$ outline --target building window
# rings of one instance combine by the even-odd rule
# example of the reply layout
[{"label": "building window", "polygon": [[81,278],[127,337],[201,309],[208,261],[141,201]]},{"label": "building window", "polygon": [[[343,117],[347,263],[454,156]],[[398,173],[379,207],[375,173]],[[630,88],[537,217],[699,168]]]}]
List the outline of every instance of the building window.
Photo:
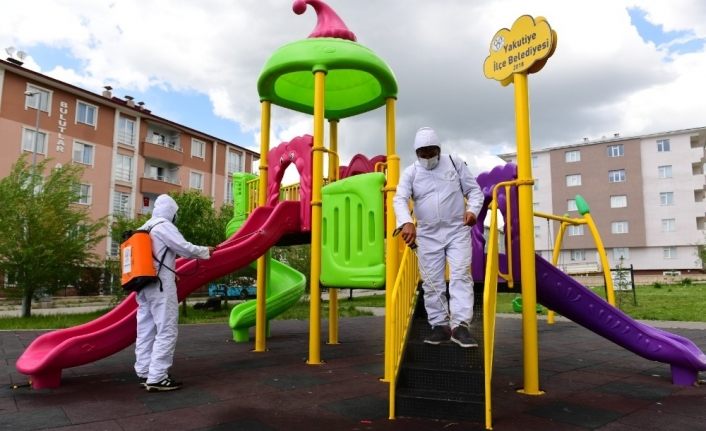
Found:
[{"label": "building window", "polygon": [[96,127],[97,115],[98,106],[92,105],[78,100],[77,104],[76,123],[82,123]]},{"label": "building window", "polygon": [[118,131],[117,135],[118,143],[125,144],[125,145],[134,146],[135,142],[135,138],[136,122],[132,120],[125,117],[120,117],[118,123]]},{"label": "building window", "polygon": [[676,247],[663,247],[663,258],[666,259],[673,259],[677,258],[677,251]]},{"label": "building window", "polygon": [[625,182],[626,178],[625,172],[624,168],[619,170],[613,170],[609,171],[609,183]]},{"label": "building window", "polygon": [[533,179],[533,190],[535,191],[539,190],[539,179],[535,179],[537,178]]},{"label": "building window", "polygon": [[625,195],[614,195],[610,197],[610,207],[613,208],[620,208],[627,207],[627,196]]},{"label": "building window", "polygon": [[94,155],[94,146],[92,145],[79,142],[74,142],[73,155],[73,161],[79,163],[87,165],[93,165]]},{"label": "building window", "polygon": [[242,153],[231,151],[228,154],[228,173],[241,172],[242,170]]},{"label": "building window", "polygon": [[580,151],[578,150],[572,150],[570,151],[566,151],[565,154],[565,162],[569,163],[578,162],[581,160]]},{"label": "building window", "polygon": [[672,167],[673,166],[669,165],[658,166],[658,177],[662,179],[667,178],[672,178]]},{"label": "building window", "polygon": [[581,175],[579,174],[573,174],[571,175],[567,175],[566,178],[566,186],[569,187],[580,186],[581,184]]},{"label": "building window", "polygon": [[612,251],[613,255],[613,259],[618,262],[621,258],[625,259],[629,259],[629,248],[625,247],[616,247],[615,249],[614,247]]},{"label": "building window", "polygon": [[78,195],[77,203],[87,205],[91,205],[92,191],[92,186],[89,184],[78,184],[76,191]]},{"label": "building window", "polygon": [[191,172],[190,175],[190,186],[192,189],[196,189],[202,191],[203,189],[203,174],[198,172]]},{"label": "building window", "polygon": [[660,152],[669,152],[670,150],[670,140],[668,139],[664,139],[660,140],[657,140],[657,151]]},{"label": "building window", "polygon": [[532,156],[531,159],[533,168],[537,168],[538,166],[538,156]]},{"label": "building window", "polygon": [[571,261],[585,261],[585,250],[581,249],[577,249],[575,250],[571,250],[571,254],[570,257]]},{"label": "building window", "polygon": [[541,226],[538,225],[534,225],[534,234],[535,238],[539,238],[540,236],[541,230]]},{"label": "building window", "polygon": [[570,236],[580,236],[584,235],[584,225],[569,225],[567,229],[567,235]]},{"label": "building window", "polygon": [[28,85],[26,91],[33,94],[29,95],[25,95],[25,108],[31,108],[35,109],[39,108],[40,110],[45,112],[49,112],[50,100],[51,93],[47,90],[32,85]]},{"label": "building window", "polygon": [[624,154],[624,149],[623,144],[619,144],[615,145],[610,145],[607,147],[608,157],[622,157]]},{"label": "building window", "polygon": [[128,155],[118,154],[116,158],[115,167],[115,172],[116,180],[129,182],[132,181],[132,167],[133,157]]},{"label": "building window", "polygon": [[662,219],[661,222],[662,232],[672,232],[676,231],[676,222],[674,218],[671,218],[667,219]]},{"label": "building window", "polygon": [[205,158],[205,146],[206,146],[205,142],[196,139],[192,139],[191,151],[191,155],[192,157]]},{"label": "building window", "polygon": [[616,234],[627,234],[629,231],[628,221],[618,221],[616,222],[612,222],[611,225],[611,233]]},{"label": "building window", "polygon": [[577,207],[576,200],[574,199],[568,199],[567,202],[567,211],[577,211]]},{"label": "building window", "polygon": [[225,195],[224,197],[225,203],[233,204],[234,197],[233,194],[233,180],[231,175],[228,175],[227,178],[225,188]]},{"label": "building window", "polygon": [[660,203],[662,206],[666,206],[673,205],[674,201],[673,192],[660,192]]},{"label": "building window", "polygon": [[131,213],[130,202],[130,193],[115,191],[113,197],[113,214],[125,217],[130,217]]},{"label": "building window", "polygon": [[36,130],[30,129],[23,129],[22,150],[30,152],[34,152],[35,147],[36,145],[36,153],[41,154],[46,154],[46,148],[47,134],[40,131],[37,134]]}]

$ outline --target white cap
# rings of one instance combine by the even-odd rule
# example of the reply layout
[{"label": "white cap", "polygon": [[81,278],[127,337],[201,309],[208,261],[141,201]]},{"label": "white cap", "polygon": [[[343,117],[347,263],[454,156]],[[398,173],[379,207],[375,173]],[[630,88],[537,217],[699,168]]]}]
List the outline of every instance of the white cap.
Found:
[{"label": "white cap", "polygon": [[417,130],[415,137],[414,146],[415,151],[420,148],[432,146],[440,147],[439,139],[436,133],[432,128],[428,127],[423,127]]}]

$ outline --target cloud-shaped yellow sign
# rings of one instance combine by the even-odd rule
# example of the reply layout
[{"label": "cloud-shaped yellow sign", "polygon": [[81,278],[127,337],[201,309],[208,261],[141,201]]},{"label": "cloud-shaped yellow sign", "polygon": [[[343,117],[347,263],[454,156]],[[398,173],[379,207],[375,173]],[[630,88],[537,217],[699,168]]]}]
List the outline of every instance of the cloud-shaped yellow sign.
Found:
[{"label": "cloud-shaped yellow sign", "polygon": [[504,28],[498,31],[491,41],[489,50],[490,54],[484,62],[484,73],[487,78],[497,80],[506,86],[511,80],[512,74],[525,72],[534,73],[540,70],[554,51],[556,46],[556,34],[543,17],[534,18],[528,15],[522,15],[514,22],[511,29]]}]

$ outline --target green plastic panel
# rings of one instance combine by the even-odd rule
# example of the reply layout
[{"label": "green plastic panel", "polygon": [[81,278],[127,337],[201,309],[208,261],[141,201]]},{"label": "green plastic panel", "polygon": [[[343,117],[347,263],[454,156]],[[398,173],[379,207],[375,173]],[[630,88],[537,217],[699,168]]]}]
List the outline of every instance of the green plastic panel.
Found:
[{"label": "green plastic panel", "polygon": [[385,104],[387,98],[397,98],[397,85],[395,77],[388,65],[368,48],[348,40],[332,38],[309,38],[280,47],[265,64],[258,80],[258,91],[261,100],[267,100],[277,105],[300,112],[313,114],[314,92],[314,72],[321,71],[326,72],[324,114],[327,119],[341,119],[373,110]]},{"label": "green plastic panel", "polygon": [[232,174],[232,188],[234,207],[234,213],[233,217],[229,222],[226,228],[226,236],[229,237],[236,232],[248,216],[249,199],[247,182],[257,177],[257,175],[243,172],[237,172]]},{"label": "green plastic panel", "polygon": [[321,282],[325,287],[348,288],[383,288],[385,284],[384,227],[383,187],[385,180],[383,173],[368,173],[347,178],[325,186],[322,193],[322,235]]}]

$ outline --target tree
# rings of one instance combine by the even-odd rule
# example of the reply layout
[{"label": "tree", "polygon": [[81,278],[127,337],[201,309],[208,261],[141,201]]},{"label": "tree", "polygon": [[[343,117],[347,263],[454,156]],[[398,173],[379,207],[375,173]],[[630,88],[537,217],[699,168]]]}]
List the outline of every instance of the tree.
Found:
[{"label": "tree", "polygon": [[68,284],[76,284],[84,267],[97,266],[97,256],[92,252],[98,242],[104,238],[105,219],[92,220],[87,207],[76,204],[79,198],[79,188],[82,170],[78,165],[61,166],[47,170],[49,159],[42,161],[34,166],[28,164],[24,155],[13,166],[9,175],[0,180],[0,257],[0,271],[16,284],[15,293],[22,298],[22,317],[31,316],[31,302],[34,297],[44,293],[49,294]]},{"label": "tree", "polygon": [[[189,190],[189,191],[171,194],[179,207],[175,224],[185,238],[190,242],[201,245],[217,245],[225,240],[225,230],[227,222],[232,216],[232,207],[226,205],[221,208],[220,214],[217,214],[210,197],[202,195],[196,190]],[[229,211],[224,214],[224,210]]]}]

